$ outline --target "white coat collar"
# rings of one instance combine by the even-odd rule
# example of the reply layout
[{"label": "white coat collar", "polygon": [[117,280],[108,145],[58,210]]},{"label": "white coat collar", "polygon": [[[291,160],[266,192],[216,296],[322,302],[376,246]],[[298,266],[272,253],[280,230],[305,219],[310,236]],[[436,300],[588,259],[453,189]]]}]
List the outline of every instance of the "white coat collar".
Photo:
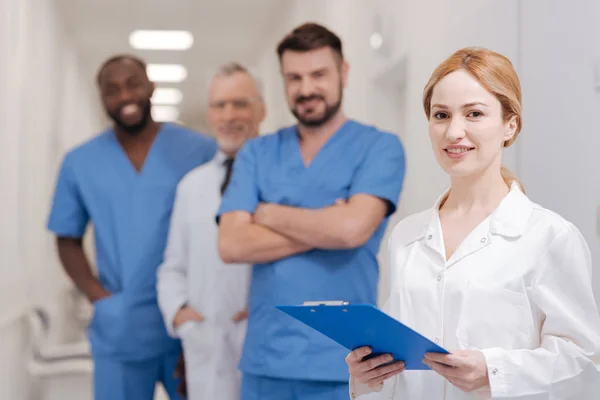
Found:
[{"label": "white coat collar", "polygon": [[[530,215],[533,209],[533,204],[523,192],[517,182],[512,182],[509,192],[490,216],[490,233],[507,237],[518,238],[525,232]],[[415,230],[416,235],[409,239],[410,242],[423,239],[434,232],[439,228],[439,208],[441,203],[450,191],[449,187],[436,200],[433,207],[426,214],[428,215],[423,220],[424,224]]]}]

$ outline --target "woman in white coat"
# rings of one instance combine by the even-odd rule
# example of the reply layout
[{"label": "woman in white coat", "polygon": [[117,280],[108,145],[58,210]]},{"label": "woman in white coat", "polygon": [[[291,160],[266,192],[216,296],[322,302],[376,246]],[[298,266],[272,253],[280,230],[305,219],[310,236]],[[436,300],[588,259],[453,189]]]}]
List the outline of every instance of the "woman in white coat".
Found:
[{"label": "woman in white coat", "polygon": [[515,69],[506,57],[485,49],[467,48],[454,53],[435,70],[424,90],[424,109],[429,122],[430,139],[437,161],[451,178],[451,186],[429,210],[406,218],[395,227],[390,238],[391,294],[385,309],[391,315],[450,351],[450,355],[428,354],[423,361],[431,371],[405,371],[401,361],[385,365],[391,358],[387,355],[363,361],[370,351],[368,347],[359,348],[348,355],[352,398],[385,399],[453,400],[479,398],[550,399],[596,399],[593,387],[600,378],[600,320],[591,285],[591,257],[587,244],[576,227],[558,215],[530,201],[517,179],[501,165],[503,149],[514,142],[521,129],[521,88]]}]

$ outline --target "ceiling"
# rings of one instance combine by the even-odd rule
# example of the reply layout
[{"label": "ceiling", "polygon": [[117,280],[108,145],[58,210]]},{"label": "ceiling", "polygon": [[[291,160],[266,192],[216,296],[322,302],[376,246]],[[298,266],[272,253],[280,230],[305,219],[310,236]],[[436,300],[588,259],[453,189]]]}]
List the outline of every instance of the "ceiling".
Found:
[{"label": "ceiling", "polygon": [[[183,100],[180,106],[180,121],[194,127],[205,127],[204,118],[206,106],[206,85],[211,75],[220,64],[231,61],[236,61],[249,65],[256,63],[263,39],[268,36],[271,24],[287,12],[292,2],[280,0],[72,0],[56,0],[68,31],[81,55],[90,80],[94,79],[94,75],[99,65],[111,55],[124,52],[138,55],[149,63],[181,63],[188,69],[188,77],[184,82],[177,84],[157,84],[158,87],[178,87],[183,93]],[[138,51],[131,49],[128,42],[129,34],[135,29],[166,30],[189,30],[194,35],[194,45],[189,51]]]}]

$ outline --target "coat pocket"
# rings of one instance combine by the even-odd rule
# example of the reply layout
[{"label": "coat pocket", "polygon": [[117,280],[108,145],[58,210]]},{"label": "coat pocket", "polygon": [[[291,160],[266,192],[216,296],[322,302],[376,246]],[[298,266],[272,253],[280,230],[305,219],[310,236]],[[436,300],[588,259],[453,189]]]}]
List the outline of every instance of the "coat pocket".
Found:
[{"label": "coat pocket", "polygon": [[469,281],[464,298],[456,334],[458,343],[464,348],[471,349],[501,348],[512,349],[521,330],[528,304],[526,295],[503,288],[477,284]]}]

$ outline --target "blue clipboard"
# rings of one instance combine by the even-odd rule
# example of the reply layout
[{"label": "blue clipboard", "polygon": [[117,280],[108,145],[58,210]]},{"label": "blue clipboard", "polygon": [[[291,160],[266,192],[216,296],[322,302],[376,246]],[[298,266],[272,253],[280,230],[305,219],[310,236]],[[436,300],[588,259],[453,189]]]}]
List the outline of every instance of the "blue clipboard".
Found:
[{"label": "blue clipboard", "polygon": [[422,361],[426,352],[432,352],[448,354],[448,351],[383,312],[373,305],[367,304],[351,304],[344,302],[308,302],[300,306],[277,306],[275,307],[333,340],[351,351],[360,347],[367,346],[371,347],[373,351],[369,358],[382,354],[391,354],[395,361],[404,361],[407,370],[430,370]]}]

